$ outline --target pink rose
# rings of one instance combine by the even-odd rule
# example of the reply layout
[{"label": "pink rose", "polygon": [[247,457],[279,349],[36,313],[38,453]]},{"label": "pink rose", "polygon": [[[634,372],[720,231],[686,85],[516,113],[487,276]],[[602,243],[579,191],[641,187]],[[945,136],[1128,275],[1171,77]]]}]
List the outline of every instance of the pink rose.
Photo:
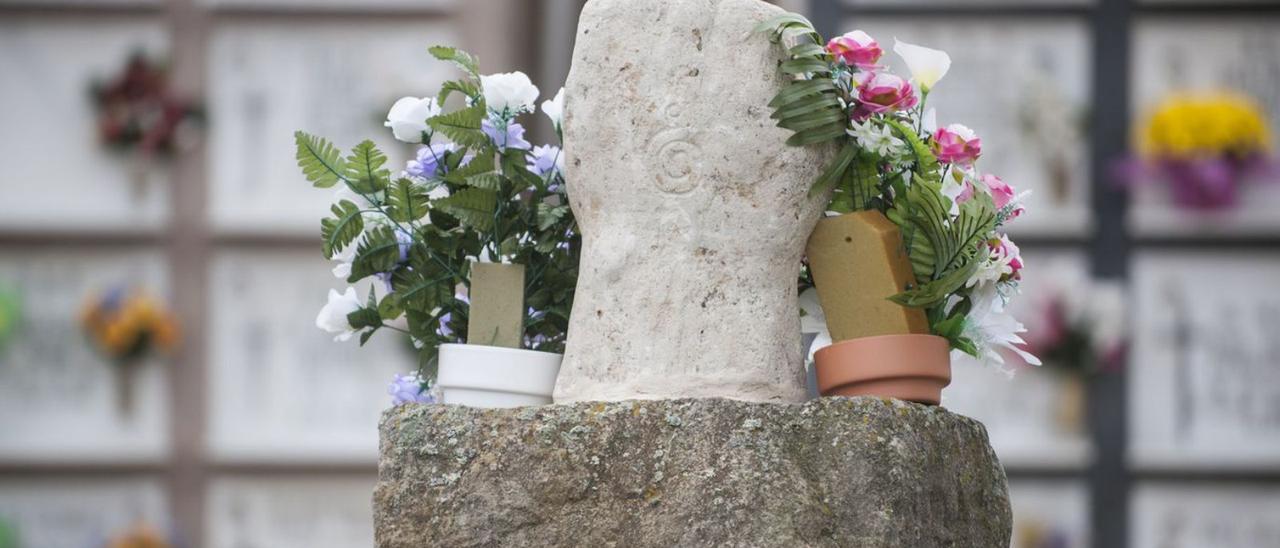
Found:
[{"label": "pink rose", "polygon": [[931,145],[934,152],[940,162],[967,165],[971,164],[981,155],[981,141],[971,129],[961,124],[956,123],[939,129],[934,133]]},{"label": "pink rose", "polygon": [[[994,204],[997,209],[1003,209],[1015,200],[1016,194],[1014,189],[997,176],[990,174],[985,174],[980,179],[993,199]],[[1023,207],[1016,207],[1010,214],[1007,220],[1011,220],[1020,215],[1023,211]]]},{"label": "pink rose", "polygon": [[918,100],[910,83],[904,79],[895,75],[887,73],[876,73],[860,79],[858,90],[858,100],[861,106],[871,113],[883,113],[909,109],[915,106]]},{"label": "pink rose", "polygon": [[861,30],[855,30],[844,35],[831,39],[825,48],[834,56],[849,66],[854,66],[866,70],[877,68],[876,62],[883,55],[883,51],[875,40]]},{"label": "pink rose", "polygon": [[999,263],[1006,263],[1011,270],[1004,279],[1011,280],[1019,280],[1021,277],[1020,272],[1023,267],[1020,255],[1020,250],[1016,244],[1009,239],[1007,235],[1002,234],[998,238],[994,238],[988,241],[992,259]]}]

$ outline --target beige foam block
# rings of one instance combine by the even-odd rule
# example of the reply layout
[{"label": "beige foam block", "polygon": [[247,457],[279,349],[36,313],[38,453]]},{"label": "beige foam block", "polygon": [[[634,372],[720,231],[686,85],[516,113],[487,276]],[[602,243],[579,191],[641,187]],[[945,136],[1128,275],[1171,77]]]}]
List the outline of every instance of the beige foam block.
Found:
[{"label": "beige foam block", "polygon": [[905,307],[888,300],[915,282],[898,227],[878,211],[861,211],[820,220],[808,241],[807,254],[812,275],[833,341],[837,342],[867,336],[894,334],[928,334],[929,329],[926,317],[922,309]]},{"label": "beige foam block", "polygon": [[468,323],[468,344],[518,348],[522,347],[523,337],[524,287],[525,277],[524,264],[473,263],[471,267],[470,308]]}]

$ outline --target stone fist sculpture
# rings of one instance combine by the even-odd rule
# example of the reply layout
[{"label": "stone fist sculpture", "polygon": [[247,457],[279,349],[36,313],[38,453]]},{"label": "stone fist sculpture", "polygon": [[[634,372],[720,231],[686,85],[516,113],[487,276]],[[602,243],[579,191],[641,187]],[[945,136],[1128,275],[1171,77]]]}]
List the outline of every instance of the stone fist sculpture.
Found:
[{"label": "stone fist sculpture", "polygon": [[564,134],[569,198],[583,235],[584,246],[566,353],[554,394],[557,402],[641,398],[715,397],[782,402],[804,400],[805,389],[798,319],[796,278],[804,245],[826,201],[806,196],[810,185],[830,158],[831,150],[785,146],[789,132],[775,126],[768,103],[785,82],[777,67],[783,52],[753,27],[783,11],[760,0],[590,0],[582,12],[566,95]]}]

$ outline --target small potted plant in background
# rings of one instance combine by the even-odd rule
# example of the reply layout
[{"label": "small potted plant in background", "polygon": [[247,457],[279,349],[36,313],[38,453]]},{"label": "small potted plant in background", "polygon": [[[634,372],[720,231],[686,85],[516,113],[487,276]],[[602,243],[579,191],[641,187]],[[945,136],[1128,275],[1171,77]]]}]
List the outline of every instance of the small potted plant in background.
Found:
[{"label": "small potted plant in background", "polygon": [[88,299],[81,314],[81,326],[94,349],[111,361],[116,375],[117,403],[122,413],[129,414],[133,407],[134,376],[141,365],[157,352],[173,352],[178,345],[179,333],[176,319],[145,291],[122,287],[117,287]]},{"label": "small potted plant in background", "polygon": [[928,94],[950,67],[946,53],[898,41],[894,49],[911,69],[913,80],[903,79],[877,64],[883,52],[876,40],[858,30],[824,43],[807,19],[792,13],[764,22],[759,29],[788,48],[788,58],[779,68],[794,79],[770,103],[779,126],[795,132],[787,143],[795,146],[838,145],[835,159],[810,189],[813,196],[830,196],[829,215],[818,222],[806,248],[809,282],[815,286],[831,344],[814,352],[818,387],[823,395],[879,395],[932,404],[939,403],[942,389],[950,382],[950,349],[990,362],[1004,363],[998,348],[1011,349],[1033,363],[1035,358],[1016,347],[1023,326],[1003,311],[1008,298],[1016,292],[1022,262],[1016,246],[997,229],[1023,212],[1014,191],[997,177],[979,172],[974,163],[981,152],[981,140],[962,124],[935,127],[933,111],[923,110]]},{"label": "small potted plant in background", "polygon": [[[332,216],[321,221],[324,256],[339,262],[334,274],[352,283],[373,278],[375,288],[362,300],[353,289],[333,291],[316,324],[344,341],[359,333],[361,345],[382,328],[406,333],[419,351],[419,371],[412,377],[398,376],[390,389],[397,403],[429,400],[426,393],[438,387],[441,402],[486,407],[509,407],[550,403],[561,358],[577,275],[580,238],[566,195],[559,146],[531,146],[517,117],[534,111],[539,91],[522,72],[480,76],[474,57],[453,48],[433,47],[430,53],[463,69],[465,78],[444,83],[436,97],[403,97],[391,107],[386,124],[398,140],[423,145],[396,177],[384,166],[388,159],[369,140],[359,144],[345,159],[328,140],[297,132],[297,160],[308,180],[320,188],[340,187]],[[541,105],[559,135],[563,93]],[[461,104],[447,112],[444,107],[453,94],[461,95]],[[406,383],[418,383],[418,400],[405,389]]]}]

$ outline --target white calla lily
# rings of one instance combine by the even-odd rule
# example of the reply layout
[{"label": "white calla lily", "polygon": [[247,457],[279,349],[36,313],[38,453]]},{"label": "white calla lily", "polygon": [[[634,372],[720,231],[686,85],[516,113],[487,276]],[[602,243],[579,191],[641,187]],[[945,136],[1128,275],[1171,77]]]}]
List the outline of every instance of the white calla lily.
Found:
[{"label": "white calla lily", "polygon": [[553,99],[543,102],[541,106],[542,110],[551,121],[556,128],[561,128],[563,118],[564,96],[564,88],[562,87],[554,97]]},{"label": "white calla lily", "polygon": [[916,83],[920,86],[922,91],[927,93],[945,76],[951,66],[951,60],[948,54],[943,51],[900,41],[895,38],[894,50],[906,63]]}]

